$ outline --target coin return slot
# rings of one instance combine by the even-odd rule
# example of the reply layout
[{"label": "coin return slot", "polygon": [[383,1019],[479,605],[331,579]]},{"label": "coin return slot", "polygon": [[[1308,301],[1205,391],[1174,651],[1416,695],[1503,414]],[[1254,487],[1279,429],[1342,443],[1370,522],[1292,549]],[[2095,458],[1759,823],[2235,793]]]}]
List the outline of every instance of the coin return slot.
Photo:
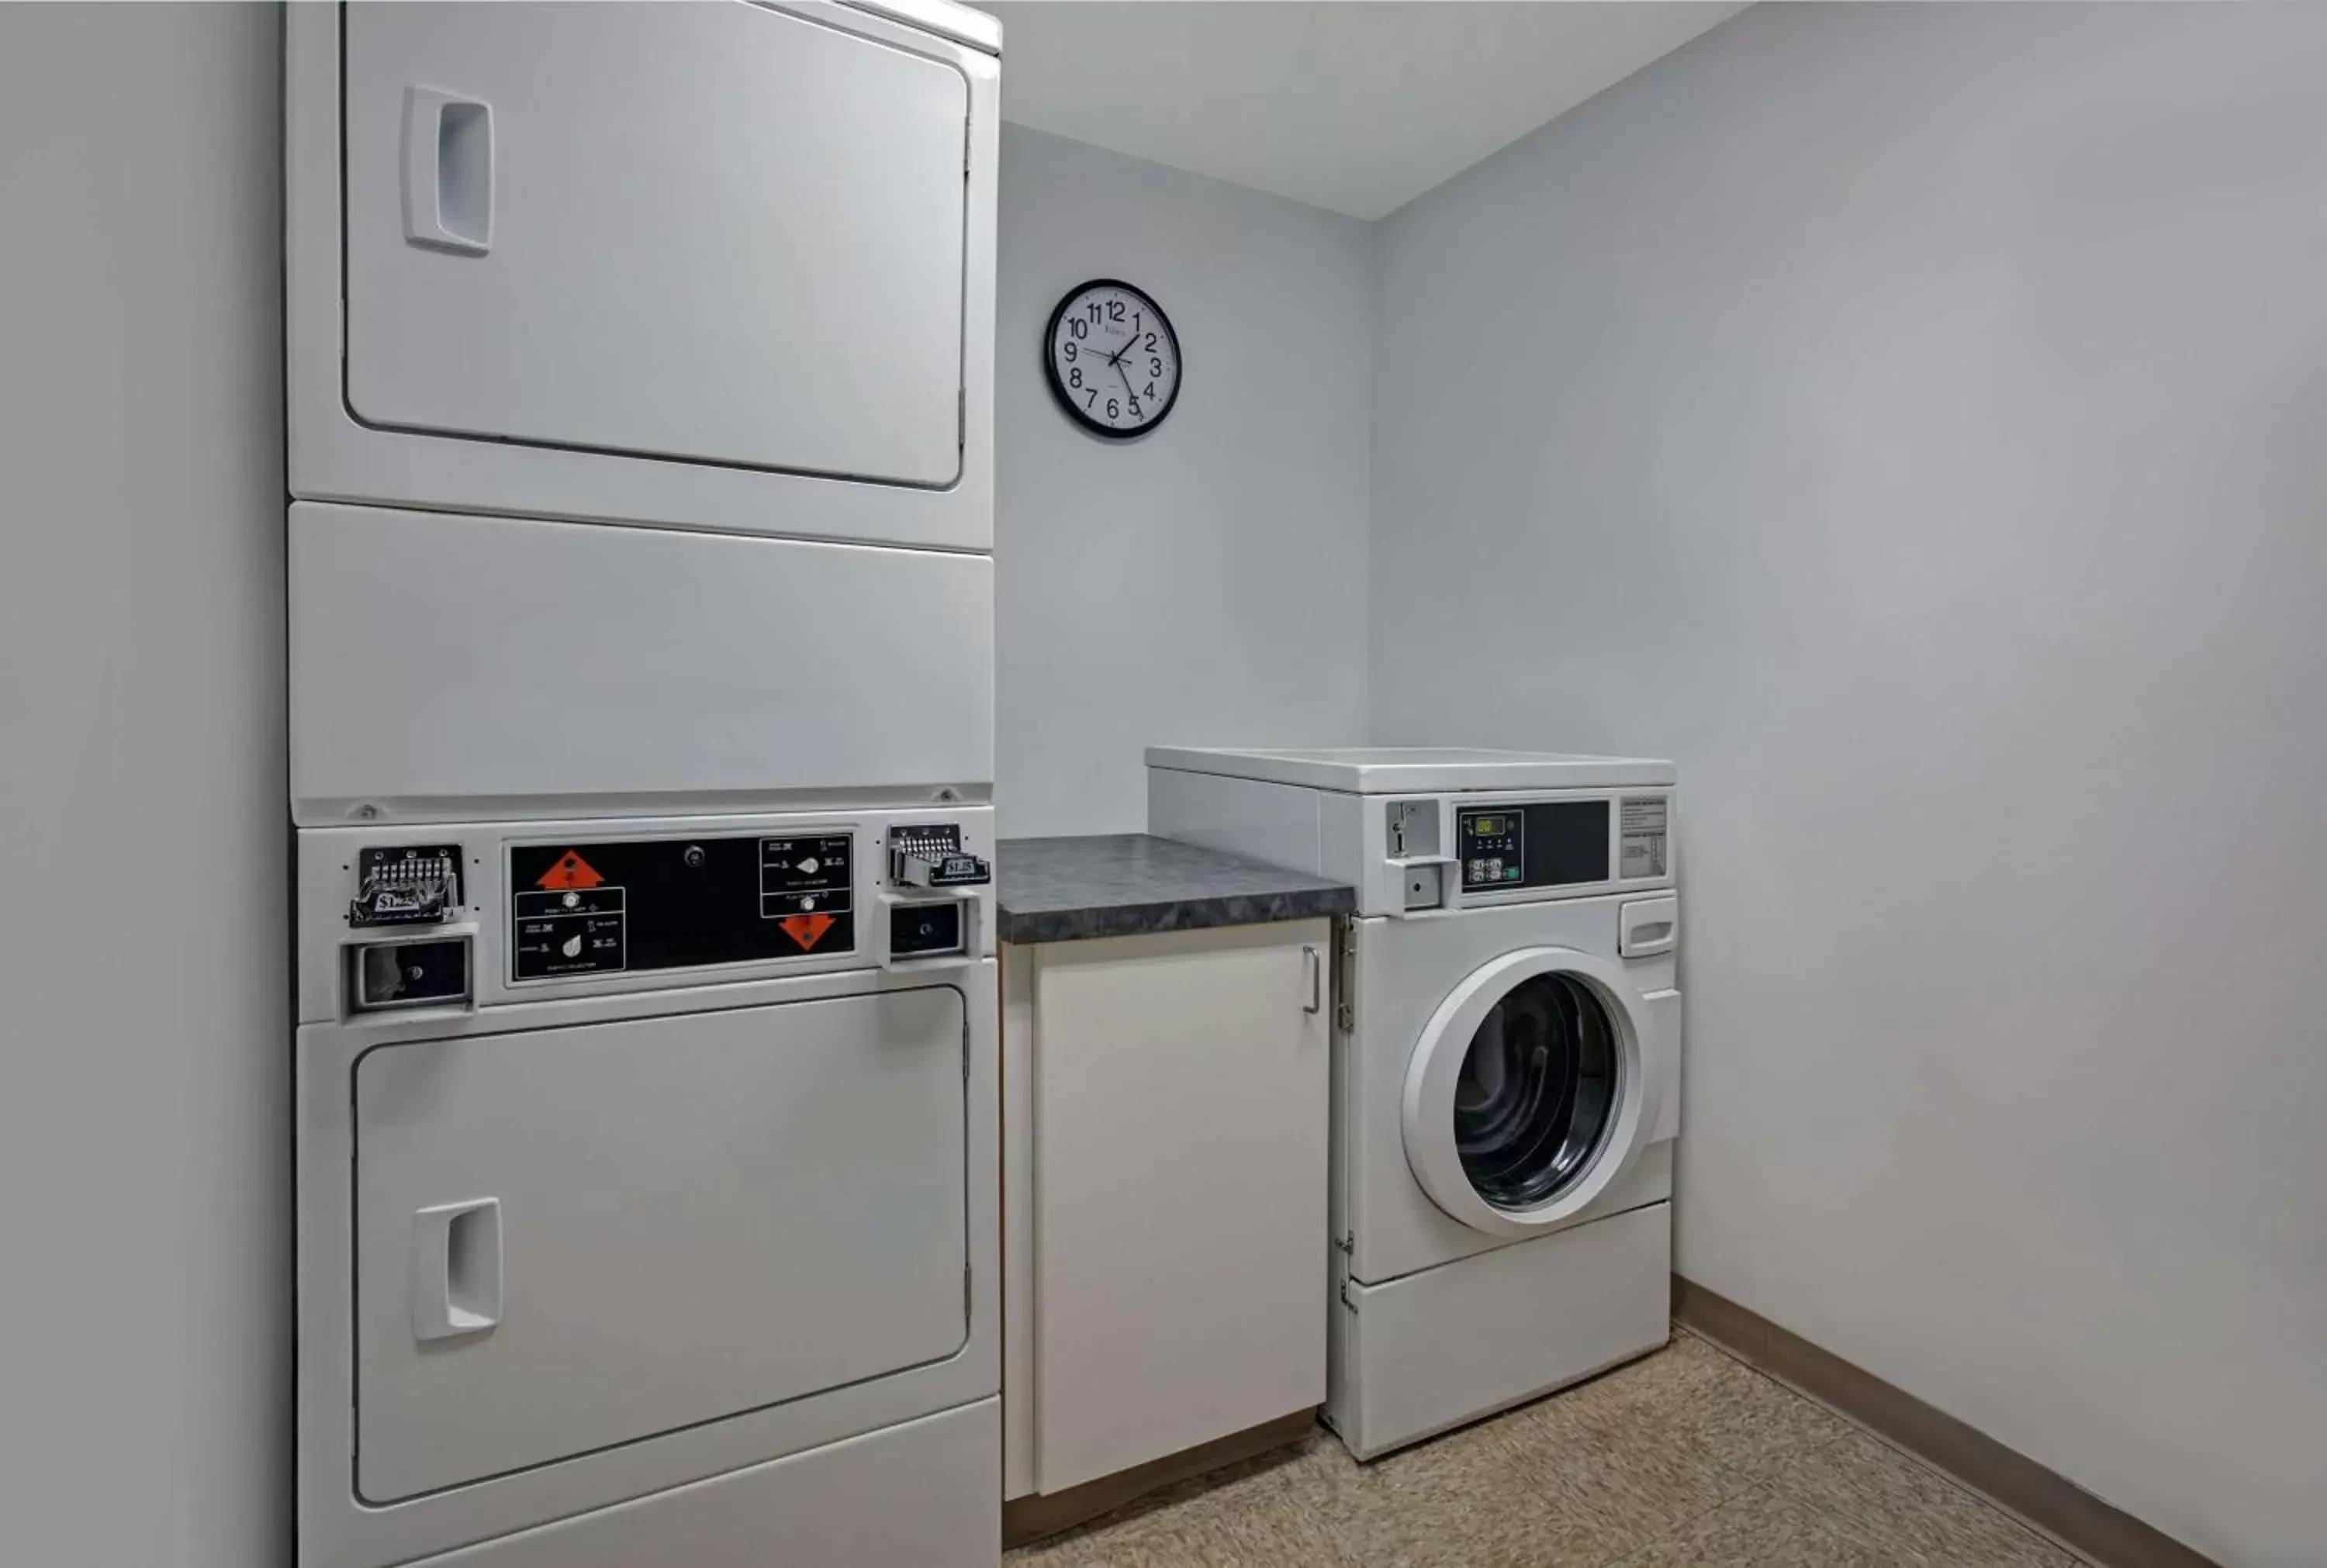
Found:
[{"label": "coin return slot", "polygon": [[891,907],[890,951],[892,957],[925,957],[960,953],[963,949],[963,907],[959,902],[905,902]]},{"label": "coin return slot", "polygon": [[470,940],[466,937],[433,941],[362,945],[352,949],[351,998],[353,1011],[360,1013],[435,1004],[463,1003],[470,998]]},{"label": "coin return slot", "polygon": [[1443,902],[1442,867],[1435,865],[1406,868],[1404,873],[1404,908],[1410,910],[1439,908]]}]

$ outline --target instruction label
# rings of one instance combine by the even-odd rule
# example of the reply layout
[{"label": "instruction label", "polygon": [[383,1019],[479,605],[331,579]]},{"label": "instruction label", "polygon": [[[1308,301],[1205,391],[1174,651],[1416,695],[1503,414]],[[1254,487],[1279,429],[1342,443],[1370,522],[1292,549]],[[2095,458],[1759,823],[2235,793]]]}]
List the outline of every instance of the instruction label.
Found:
[{"label": "instruction label", "polygon": [[1626,880],[1665,876],[1668,872],[1668,801],[1662,798],[1621,799],[1620,812],[1620,877]]}]

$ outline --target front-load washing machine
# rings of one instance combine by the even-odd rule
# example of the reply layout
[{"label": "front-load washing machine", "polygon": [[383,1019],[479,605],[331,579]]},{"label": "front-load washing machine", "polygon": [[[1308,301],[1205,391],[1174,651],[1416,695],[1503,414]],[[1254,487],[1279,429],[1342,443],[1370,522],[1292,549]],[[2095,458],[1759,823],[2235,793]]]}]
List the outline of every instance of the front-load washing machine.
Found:
[{"label": "front-load washing machine", "polygon": [[1360,901],[1337,945],[1330,1188],[1333,1269],[1327,1418],[1358,1458],[1369,1458],[1584,1378],[1662,1345],[1668,1339],[1672,1151],[1678,1132],[1682,1007],[1677,979],[1678,905],[1671,852],[1674,767],[1657,761],[1479,751],[1205,751],[1158,747],[1148,751],[1150,830],[1350,882]]}]

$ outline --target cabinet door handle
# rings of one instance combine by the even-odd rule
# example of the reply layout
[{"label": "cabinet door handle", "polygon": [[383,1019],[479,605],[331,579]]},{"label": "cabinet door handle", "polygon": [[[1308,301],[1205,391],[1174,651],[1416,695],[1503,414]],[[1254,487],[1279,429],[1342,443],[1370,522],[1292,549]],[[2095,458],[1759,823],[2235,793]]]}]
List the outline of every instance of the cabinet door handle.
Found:
[{"label": "cabinet door handle", "polygon": [[1309,1000],[1303,1009],[1304,1013],[1314,1014],[1322,1012],[1322,964],[1317,948],[1312,946],[1304,945],[1303,951],[1308,983]]}]

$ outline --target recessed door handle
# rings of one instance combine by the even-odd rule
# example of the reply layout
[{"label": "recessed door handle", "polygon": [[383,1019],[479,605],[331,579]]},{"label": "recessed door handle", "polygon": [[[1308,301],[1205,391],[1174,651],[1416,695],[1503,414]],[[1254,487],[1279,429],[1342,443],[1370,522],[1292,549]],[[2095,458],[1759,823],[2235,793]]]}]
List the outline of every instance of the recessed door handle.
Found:
[{"label": "recessed door handle", "polygon": [[1308,984],[1309,999],[1303,1010],[1304,1013],[1316,1014],[1322,1011],[1322,962],[1317,948],[1305,945],[1302,948]]},{"label": "recessed door handle", "polygon": [[425,1341],[483,1331],[499,1324],[502,1310],[502,1253],[500,1202],[496,1197],[421,1209],[414,1214],[410,1278],[412,1326],[416,1339]]},{"label": "recessed door handle", "polygon": [[405,232],[410,244],[466,255],[486,255],[492,240],[494,150],[491,107],[486,102],[415,85],[406,89],[403,133],[402,190]]}]

